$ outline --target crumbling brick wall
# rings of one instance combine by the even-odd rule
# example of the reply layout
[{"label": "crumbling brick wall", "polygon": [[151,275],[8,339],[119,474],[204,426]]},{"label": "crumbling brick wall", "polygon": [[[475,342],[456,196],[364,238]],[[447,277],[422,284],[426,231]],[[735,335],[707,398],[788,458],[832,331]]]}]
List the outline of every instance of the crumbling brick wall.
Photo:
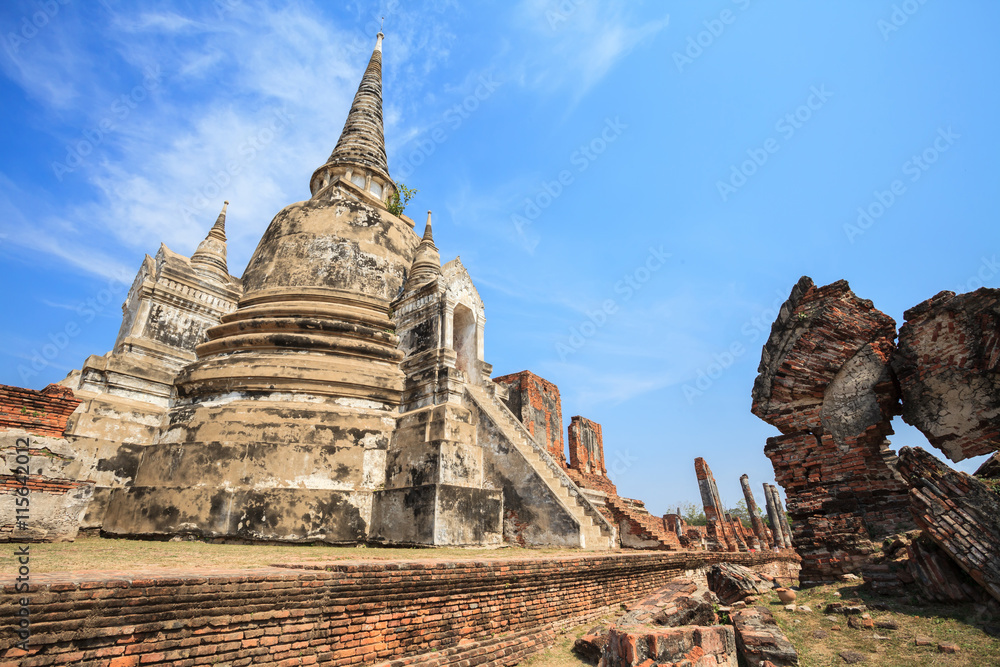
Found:
[{"label": "crumbling brick wall", "polygon": [[62,437],[69,417],[81,402],[69,388],[59,385],[51,384],[41,391],[4,385],[0,385],[0,431],[15,429],[22,429],[33,434],[56,437]]},{"label": "crumbling brick wall", "polygon": [[898,348],[891,362],[902,392],[904,421],[920,429],[932,444],[954,462],[1000,450],[1000,289],[983,288],[973,292],[956,296],[954,292],[945,291],[904,312],[905,324],[900,328]]},{"label": "crumbling brick wall", "polygon": [[602,492],[613,498],[618,498],[618,490],[608,477],[604,462],[603,430],[600,424],[580,416],[573,416],[568,429],[569,457],[569,466],[567,473],[579,487]]},{"label": "crumbling brick wall", "polygon": [[585,474],[606,474],[604,459],[603,435],[601,425],[581,416],[573,416],[568,429],[570,468]]},{"label": "crumbling brick wall", "polygon": [[526,370],[521,372],[494,378],[494,382],[508,388],[507,406],[535,438],[561,466],[566,467],[566,457],[564,445],[561,402],[558,386]]},{"label": "crumbling brick wall", "polygon": [[975,477],[985,479],[1000,480],[1000,453],[996,453],[981,464],[974,474]]},{"label": "crumbling brick wall", "polygon": [[620,497],[615,486],[607,476],[604,455],[603,432],[600,424],[580,416],[573,416],[568,431],[570,465],[567,473],[578,487],[606,493],[604,514],[619,527],[619,537],[623,546],[634,548],[679,549],[681,545],[676,535],[666,530],[661,518],[652,516],[646,509],[642,501]]},{"label": "crumbling brick wall", "polygon": [[783,435],[768,439],[765,452],[773,464],[776,480],[786,491],[795,547],[803,558],[802,582],[807,585],[835,580],[841,574],[857,572],[875,547],[871,540],[912,526],[904,483],[892,469],[892,455],[886,436],[892,433],[891,418],[900,411],[899,396],[888,364],[894,349],[895,322],[867,300],[859,299],[842,280],[818,289],[810,278],[804,276],[792,290],[765,344],[752,395],[754,414],[778,428]]}]

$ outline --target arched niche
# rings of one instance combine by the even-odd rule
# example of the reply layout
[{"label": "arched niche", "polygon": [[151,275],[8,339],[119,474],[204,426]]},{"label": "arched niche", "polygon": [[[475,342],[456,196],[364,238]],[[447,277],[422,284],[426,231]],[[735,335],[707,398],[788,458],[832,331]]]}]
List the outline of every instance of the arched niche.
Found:
[{"label": "arched niche", "polygon": [[454,308],[451,346],[457,356],[457,368],[463,372],[470,381],[475,376],[479,356],[477,346],[477,326],[475,313],[468,307],[462,304],[457,304]]}]

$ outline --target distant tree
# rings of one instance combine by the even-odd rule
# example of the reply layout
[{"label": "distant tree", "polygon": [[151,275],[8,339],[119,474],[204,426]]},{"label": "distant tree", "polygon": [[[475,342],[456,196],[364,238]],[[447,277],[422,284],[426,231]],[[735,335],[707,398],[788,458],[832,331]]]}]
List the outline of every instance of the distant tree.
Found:
[{"label": "distant tree", "polygon": [[703,508],[687,501],[679,504],[682,518],[686,521],[688,525],[697,526],[703,526],[707,525],[707,520],[704,513]]},{"label": "distant tree", "polygon": [[[741,498],[734,508],[727,510],[728,513],[732,515],[734,519],[738,517],[743,523],[744,526],[749,527],[753,525],[750,519],[750,514],[745,501]],[[769,523],[759,507],[757,509],[758,515],[765,523],[765,525],[769,525]]]}]

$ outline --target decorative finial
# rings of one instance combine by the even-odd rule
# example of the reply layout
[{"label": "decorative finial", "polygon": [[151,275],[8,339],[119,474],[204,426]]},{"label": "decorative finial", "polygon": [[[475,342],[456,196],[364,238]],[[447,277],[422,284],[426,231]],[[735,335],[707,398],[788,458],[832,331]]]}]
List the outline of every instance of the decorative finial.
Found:
[{"label": "decorative finial", "polygon": [[432,230],[432,218],[431,211],[428,211],[427,220],[423,237],[421,242],[417,248],[405,289],[409,289],[425,283],[434,278],[441,275],[441,265],[439,252],[433,241]]},{"label": "decorative finial", "polygon": [[427,218],[423,240],[428,241],[433,245],[432,226],[432,212],[429,210],[427,213]]},{"label": "decorative finial", "polygon": [[379,32],[375,47],[356,93],[338,142],[326,163],[317,169],[310,179],[310,191],[314,198],[337,177],[344,174],[347,168],[353,170],[353,174],[365,177],[370,174],[383,188],[391,193],[395,188],[390,176],[387,163],[382,115],[382,42],[384,34]]},{"label": "decorative finial", "polygon": [[230,201],[225,201],[214,225],[191,257],[192,268],[203,277],[207,277],[228,282],[229,278],[226,256],[226,237],[225,228],[227,208]]},{"label": "decorative finial", "polygon": [[209,236],[218,239],[222,241],[226,241],[225,228],[226,217],[227,213],[228,201],[224,201],[224,204],[213,227],[210,231]]}]

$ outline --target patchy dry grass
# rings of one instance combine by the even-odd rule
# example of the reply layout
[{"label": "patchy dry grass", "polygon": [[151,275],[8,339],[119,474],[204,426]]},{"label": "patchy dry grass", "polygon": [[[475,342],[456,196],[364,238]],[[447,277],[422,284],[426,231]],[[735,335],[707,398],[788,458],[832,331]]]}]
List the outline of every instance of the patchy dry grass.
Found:
[{"label": "patchy dry grass", "polygon": [[[813,588],[797,592],[796,604],[812,607],[812,612],[787,612],[773,593],[765,598],[777,621],[798,651],[801,667],[840,667],[846,664],[839,654],[844,651],[854,651],[865,656],[866,660],[863,664],[875,667],[910,667],[926,665],[945,667],[983,667],[1000,665],[1000,619],[986,617],[973,605],[922,605],[908,599],[878,597],[861,590],[854,584],[844,583]],[[885,604],[887,611],[868,611],[876,622],[890,620],[898,622],[898,629],[853,629],[848,626],[846,617],[839,615],[826,616],[822,612],[828,603],[841,602],[848,604]],[[955,643],[961,648],[957,654],[942,654],[937,647],[939,643]],[[930,638],[933,643],[928,646],[916,646],[915,639],[918,635]],[[840,631],[831,630],[832,626],[840,626]]]},{"label": "patchy dry grass", "polygon": [[576,627],[559,636],[555,644],[545,651],[529,657],[520,664],[524,667],[573,667],[589,666],[593,664],[584,660],[572,651],[575,641],[584,635],[595,626],[612,623],[622,612],[616,612],[607,616]]},{"label": "patchy dry grass", "polygon": [[[188,571],[204,569],[247,569],[279,564],[289,565],[327,562],[339,560],[495,559],[500,558],[525,558],[561,555],[581,555],[581,550],[505,548],[446,548],[424,549],[311,546],[305,545],[215,544],[198,541],[165,542],[82,537],[73,542],[30,544],[32,574],[80,571],[145,571],[163,568]],[[17,572],[13,547],[0,550],[0,578]]]}]

